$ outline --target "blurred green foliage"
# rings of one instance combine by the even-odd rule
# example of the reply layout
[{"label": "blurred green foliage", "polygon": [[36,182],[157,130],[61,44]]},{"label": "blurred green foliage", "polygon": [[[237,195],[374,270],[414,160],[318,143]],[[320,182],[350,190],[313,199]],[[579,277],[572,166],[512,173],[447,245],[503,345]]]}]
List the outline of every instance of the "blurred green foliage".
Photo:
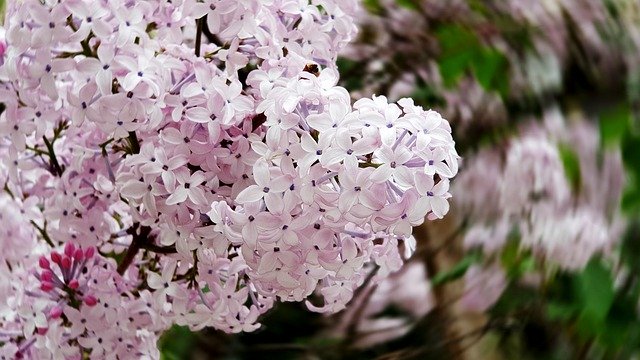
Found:
[{"label": "blurred green foliage", "polygon": [[473,32],[459,24],[444,24],[434,31],[441,47],[441,52],[437,62],[445,85],[450,87],[457,83],[461,76],[468,72],[473,74],[486,91],[496,91],[506,97],[509,87],[509,80],[506,76],[508,69],[508,62],[505,56],[498,50],[490,47],[484,46]]}]

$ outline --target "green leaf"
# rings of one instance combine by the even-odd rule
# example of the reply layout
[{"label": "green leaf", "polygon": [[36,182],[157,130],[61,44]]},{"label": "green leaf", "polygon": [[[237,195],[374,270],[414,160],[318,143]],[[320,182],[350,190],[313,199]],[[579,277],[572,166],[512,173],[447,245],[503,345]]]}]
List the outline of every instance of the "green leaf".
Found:
[{"label": "green leaf", "polygon": [[432,277],[431,281],[433,286],[440,285],[457,279],[463,276],[466,272],[470,266],[479,261],[481,257],[478,252],[472,252],[468,254],[450,269],[442,271],[436,274]]},{"label": "green leaf", "polygon": [[162,335],[159,341],[159,347],[161,355],[161,360],[174,360],[190,358],[192,348],[196,341],[195,336],[187,327],[174,325]]},{"label": "green leaf", "polygon": [[458,25],[446,25],[441,27],[435,32],[441,48],[441,52],[438,63],[445,86],[452,86],[465,71],[470,68],[472,60],[476,57],[480,50],[480,43],[474,34],[470,31]]},{"label": "green leaf", "polygon": [[419,10],[419,6],[416,1],[417,0],[396,0],[396,4],[402,7],[412,10]]},{"label": "green leaf", "polygon": [[618,104],[620,105],[608,109],[602,112],[599,117],[599,124],[601,141],[603,145],[618,144],[628,130],[631,122],[631,110],[627,104]]},{"label": "green leaf", "polygon": [[506,95],[506,88],[503,89],[504,85],[508,85],[508,76],[507,72],[508,66],[508,61],[504,55],[497,50],[490,48],[482,48],[473,60],[472,66],[476,77],[481,86],[486,90],[495,90],[499,92],[503,95]]},{"label": "green leaf", "polygon": [[581,186],[581,176],[579,160],[577,155],[575,151],[566,144],[559,144],[558,148],[559,152],[563,165],[566,177],[574,192],[578,192]]},{"label": "green leaf", "polygon": [[595,334],[603,325],[607,315],[613,303],[615,294],[613,286],[613,281],[609,270],[597,259],[591,261],[583,271],[582,273],[577,276],[574,289],[577,298],[582,305],[581,313],[579,314],[578,323],[581,332],[585,334]]},{"label": "green leaf", "polygon": [[622,200],[622,209],[628,213],[632,213],[640,209],[640,150],[640,137],[629,133],[627,133],[622,142],[622,155],[625,166],[629,176],[629,180]]},{"label": "green leaf", "polygon": [[384,9],[379,0],[364,0],[363,4],[366,10],[371,13],[380,15],[380,14],[384,13]]},{"label": "green leaf", "polygon": [[555,321],[565,321],[570,319],[574,317],[578,311],[578,307],[574,304],[563,303],[563,302],[552,301],[547,304],[546,311],[547,316],[550,320]]}]

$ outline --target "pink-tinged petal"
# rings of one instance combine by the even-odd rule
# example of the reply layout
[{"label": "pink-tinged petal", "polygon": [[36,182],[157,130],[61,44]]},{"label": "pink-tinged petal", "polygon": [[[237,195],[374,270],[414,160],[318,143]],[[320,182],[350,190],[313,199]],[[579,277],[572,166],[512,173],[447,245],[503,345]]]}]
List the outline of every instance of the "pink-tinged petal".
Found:
[{"label": "pink-tinged petal", "polygon": [[265,203],[267,208],[270,212],[278,214],[283,212],[284,207],[284,203],[282,197],[282,195],[270,192],[270,193],[265,194]]},{"label": "pink-tinged petal", "polygon": [[182,88],[181,93],[181,95],[185,97],[185,98],[189,98],[204,94],[204,92],[201,85],[197,82],[193,82]]},{"label": "pink-tinged petal", "polygon": [[341,194],[339,199],[338,206],[339,210],[343,213],[345,213],[349,211],[357,201],[357,196],[355,191],[353,190],[346,190]]},{"label": "pink-tinged petal", "polygon": [[253,167],[253,172],[254,180],[258,186],[264,187],[268,187],[270,180],[269,167],[266,161],[257,161]]},{"label": "pink-tinged petal", "polygon": [[142,198],[149,190],[148,185],[142,182],[136,181],[129,181],[123,186],[120,193],[126,197],[138,199]]},{"label": "pink-tinged petal", "polygon": [[106,95],[111,93],[111,88],[113,79],[113,75],[111,70],[102,70],[102,69],[97,72],[96,77],[96,82],[98,86],[99,90],[102,95]]},{"label": "pink-tinged petal", "polygon": [[202,188],[196,187],[192,187],[189,189],[189,193],[188,197],[194,204],[203,206],[208,204],[210,202],[208,202],[204,192]]},{"label": "pink-tinged petal", "polygon": [[405,187],[414,187],[414,172],[408,168],[403,166],[395,168],[394,179],[398,185]]},{"label": "pink-tinged petal", "polygon": [[257,185],[250,185],[250,186],[241,191],[236,198],[235,202],[239,204],[243,204],[257,201],[263,198],[265,194],[262,188]]},{"label": "pink-tinged petal", "polygon": [[433,192],[435,196],[441,196],[446,194],[449,189],[449,180],[447,179],[443,179],[437,183],[433,188]]},{"label": "pink-tinged petal", "polygon": [[162,273],[162,279],[166,282],[170,282],[177,266],[177,264],[175,261],[171,261],[163,268]]},{"label": "pink-tinged petal", "polygon": [[412,233],[412,226],[406,221],[402,221],[398,223],[397,223],[393,229],[393,233],[399,236],[410,236]]},{"label": "pink-tinged petal", "polygon": [[253,245],[256,244],[258,235],[257,229],[256,225],[252,222],[251,222],[242,227],[242,232],[243,240],[244,240],[249,244]]},{"label": "pink-tinged petal", "polygon": [[432,210],[431,208],[432,202],[430,197],[425,197],[418,199],[408,211],[408,216],[407,221],[411,223],[412,225],[416,226],[423,222],[428,212]]},{"label": "pink-tinged petal", "polygon": [[359,198],[361,204],[371,209],[376,210],[381,209],[384,204],[384,196],[378,196],[372,191],[368,189],[362,189]]},{"label": "pink-tinged petal", "polygon": [[336,123],[340,123],[352,110],[350,104],[342,102],[332,102],[329,108],[329,113],[331,117]]},{"label": "pink-tinged petal", "polygon": [[381,183],[388,180],[391,180],[391,176],[393,173],[393,171],[390,165],[386,163],[382,165],[375,169],[371,175],[370,180],[374,182],[375,183]]},{"label": "pink-tinged petal", "polygon": [[184,136],[178,129],[174,128],[164,128],[166,129],[162,130],[161,135],[162,139],[172,144],[176,145],[184,143]]},{"label": "pink-tinged petal", "polygon": [[405,205],[402,203],[394,203],[386,206],[379,212],[380,216],[375,218],[378,219],[379,217],[383,217],[385,219],[397,219],[401,217],[405,211]]},{"label": "pink-tinged petal", "polygon": [[449,209],[449,202],[445,199],[441,197],[432,197],[431,200],[431,205],[433,213],[436,217],[441,218],[442,218],[448,213]]},{"label": "pink-tinged petal", "polygon": [[358,250],[357,246],[354,240],[349,238],[343,238],[342,241],[342,258],[343,260],[347,259],[349,260],[353,259],[357,256]]},{"label": "pink-tinged petal", "polygon": [[299,244],[300,242],[298,238],[298,237],[294,231],[285,231],[282,237],[282,239],[287,245],[294,246]]},{"label": "pink-tinged petal", "polygon": [[288,189],[291,185],[291,178],[287,175],[282,175],[276,178],[275,178],[269,182],[269,186],[270,192],[279,193],[284,191]]},{"label": "pink-tinged petal", "polygon": [[329,166],[340,162],[344,159],[346,155],[346,151],[345,150],[337,149],[329,149],[324,152],[323,153],[320,159],[321,164],[325,166]]},{"label": "pink-tinged petal", "polygon": [[416,173],[415,175],[415,179],[416,189],[420,195],[425,196],[429,190],[430,192],[433,187],[434,183],[433,177],[423,173]]},{"label": "pink-tinged petal", "polygon": [[156,273],[150,271],[147,275],[147,282],[149,286],[153,289],[159,289],[164,288],[164,281],[161,276]]},{"label": "pink-tinged petal", "polygon": [[397,135],[397,131],[395,127],[389,128],[385,127],[381,127],[383,128],[380,128],[380,134],[382,143],[388,146],[392,146],[395,143]]},{"label": "pink-tinged petal", "polygon": [[106,38],[110,36],[112,32],[112,28],[111,27],[108,23],[101,19],[95,19],[93,22],[93,30],[97,37],[102,39]]},{"label": "pink-tinged petal", "polygon": [[315,154],[317,146],[317,144],[310,134],[306,133],[304,133],[301,137],[301,147],[307,152]]},{"label": "pink-tinged petal", "polygon": [[50,99],[54,101],[58,99],[58,94],[55,82],[53,75],[49,74],[47,74],[41,78],[41,87]]},{"label": "pink-tinged petal", "polygon": [[273,252],[267,252],[261,257],[257,272],[259,273],[257,274],[264,274],[272,271],[276,268],[277,264],[277,257],[275,253]]},{"label": "pink-tinged petal", "polygon": [[179,286],[172,285],[166,290],[166,294],[175,298],[185,298],[185,294]]},{"label": "pink-tinged petal", "polygon": [[137,85],[139,84],[142,79],[136,72],[129,72],[125,77],[121,83],[122,86],[125,91],[130,91],[134,90]]},{"label": "pink-tinged petal", "polygon": [[173,172],[169,171],[166,171],[162,173],[162,178],[164,185],[167,190],[167,191],[172,192],[175,190],[176,178]]},{"label": "pink-tinged petal", "polygon": [[98,57],[102,63],[110,63],[113,59],[115,55],[115,47],[110,44],[106,43],[102,43],[98,48],[97,51]]},{"label": "pink-tinged petal", "polygon": [[100,62],[96,59],[94,58],[87,58],[80,60],[77,64],[77,70],[84,73],[94,73],[98,72],[101,68],[102,66]]},{"label": "pink-tinged petal", "polygon": [[87,102],[88,103],[93,97],[97,90],[97,86],[94,82],[90,82],[88,83],[82,87],[79,93],[79,98],[83,101]]},{"label": "pink-tinged petal", "polygon": [[290,251],[283,251],[279,253],[278,258],[286,267],[291,268],[295,267],[297,264],[299,260],[298,256],[294,253]]},{"label": "pink-tinged petal", "polygon": [[289,288],[294,288],[298,286],[299,286],[299,282],[292,277],[288,272],[284,271],[279,271],[277,275],[277,279],[278,283],[284,287]]},{"label": "pink-tinged petal", "polygon": [[444,177],[449,178],[453,177],[454,175],[453,171],[450,169],[448,165],[441,161],[437,161],[434,165],[436,172],[440,175]]},{"label": "pink-tinged petal", "polygon": [[166,203],[168,205],[173,205],[178,204],[183,202],[187,199],[188,195],[188,191],[183,187],[185,186],[180,186],[167,198]]},{"label": "pink-tinged petal", "polygon": [[431,143],[432,137],[428,134],[422,134],[417,137],[416,144],[416,149],[420,151],[425,150],[430,143]]},{"label": "pink-tinged petal", "polygon": [[194,107],[186,110],[185,114],[187,118],[191,121],[198,123],[206,123],[210,121],[210,116],[209,112],[206,108],[200,107]]},{"label": "pink-tinged petal", "polygon": [[171,113],[171,117],[173,121],[178,122],[182,119],[182,114],[183,108],[182,106],[178,106],[174,108],[173,109]]},{"label": "pink-tinged petal", "polygon": [[312,114],[307,117],[306,120],[309,126],[317,130],[321,131],[325,131],[331,128],[333,124],[330,117],[325,113],[319,114]]}]

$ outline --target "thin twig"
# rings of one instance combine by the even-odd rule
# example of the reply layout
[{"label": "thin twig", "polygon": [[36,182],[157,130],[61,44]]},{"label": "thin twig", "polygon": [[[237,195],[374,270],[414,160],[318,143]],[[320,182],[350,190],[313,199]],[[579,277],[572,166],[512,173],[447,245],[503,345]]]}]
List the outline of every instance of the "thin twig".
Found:
[{"label": "thin twig", "polygon": [[46,230],[46,224],[45,222],[44,228],[39,227],[35,222],[36,221],[30,220],[31,224],[35,227],[40,234],[43,239],[49,245],[53,248],[55,246],[52,240],[48,234]]},{"label": "thin twig", "polygon": [[205,18],[206,17],[203,17],[196,20],[196,24],[197,28],[196,29],[195,50],[195,54],[196,56],[200,56],[201,50],[201,45],[202,39],[203,29]]},{"label": "thin twig", "polygon": [[44,143],[48,150],[49,154],[50,162],[50,166],[54,175],[58,176],[62,175],[64,170],[63,169],[58,161],[54,151],[53,144],[45,137],[47,136],[43,136]]}]

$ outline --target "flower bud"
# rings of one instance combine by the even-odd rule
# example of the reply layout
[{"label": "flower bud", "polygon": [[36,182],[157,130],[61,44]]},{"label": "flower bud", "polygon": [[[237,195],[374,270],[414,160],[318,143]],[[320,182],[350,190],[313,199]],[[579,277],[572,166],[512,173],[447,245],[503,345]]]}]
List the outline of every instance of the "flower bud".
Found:
[{"label": "flower bud", "polygon": [[92,258],[95,252],[95,248],[94,247],[90,247],[86,249],[84,255],[85,253],[85,258],[88,259]]},{"label": "flower bud", "polygon": [[52,261],[57,264],[60,264],[61,260],[62,259],[60,254],[57,252],[53,251],[50,256]]},{"label": "flower bud", "polygon": [[41,272],[40,279],[42,281],[51,281],[53,278],[53,272],[50,270],[44,270]]},{"label": "flower bud", "polygon": [[62,315],[63,311],[61,306],[54,306],[49,312],[49,317],[53,319],[58,319]]},{"label": "flower bud", "polygon": [[75,290],[79,287],[79,283],[77,279],[72,279],[68,284],[69,288]]},{"label": "flower bud", "polygon": [[81,248],[77,248],[74,253],[73,256],[74,260],[75,260],[79,262],[80,260],[81,262],[84,257],[84,253]]},{"label": "flower bud", "polygon": [[50,269],[50,264],[46,257],[42,256],[39,259],[39,266],[43,269]]},{"label": "flower bud", "polygon": [[64,250],[64,252],[67,256],[72,257],[75,251],[75,247],[73,243],[66,243]]},{"label": "flower bud", "polygon": [[70,268],[72,263],[71,258],[65,255],[65,256],[62,257],[61,264],[60,264],[62,268],[68,269]]},{"label": "flower bud", "polygon": [[83,300],[86,305],[90,306],[94,306],[97,304],[97,300],[94,296],[90,295],[86,295]]},{"label": "flower bud", "polygon": [[53,284],[50,282],[46,281],[42,281],[40,287],[41,290],[47,292],[51,291],[53,288]]}]

